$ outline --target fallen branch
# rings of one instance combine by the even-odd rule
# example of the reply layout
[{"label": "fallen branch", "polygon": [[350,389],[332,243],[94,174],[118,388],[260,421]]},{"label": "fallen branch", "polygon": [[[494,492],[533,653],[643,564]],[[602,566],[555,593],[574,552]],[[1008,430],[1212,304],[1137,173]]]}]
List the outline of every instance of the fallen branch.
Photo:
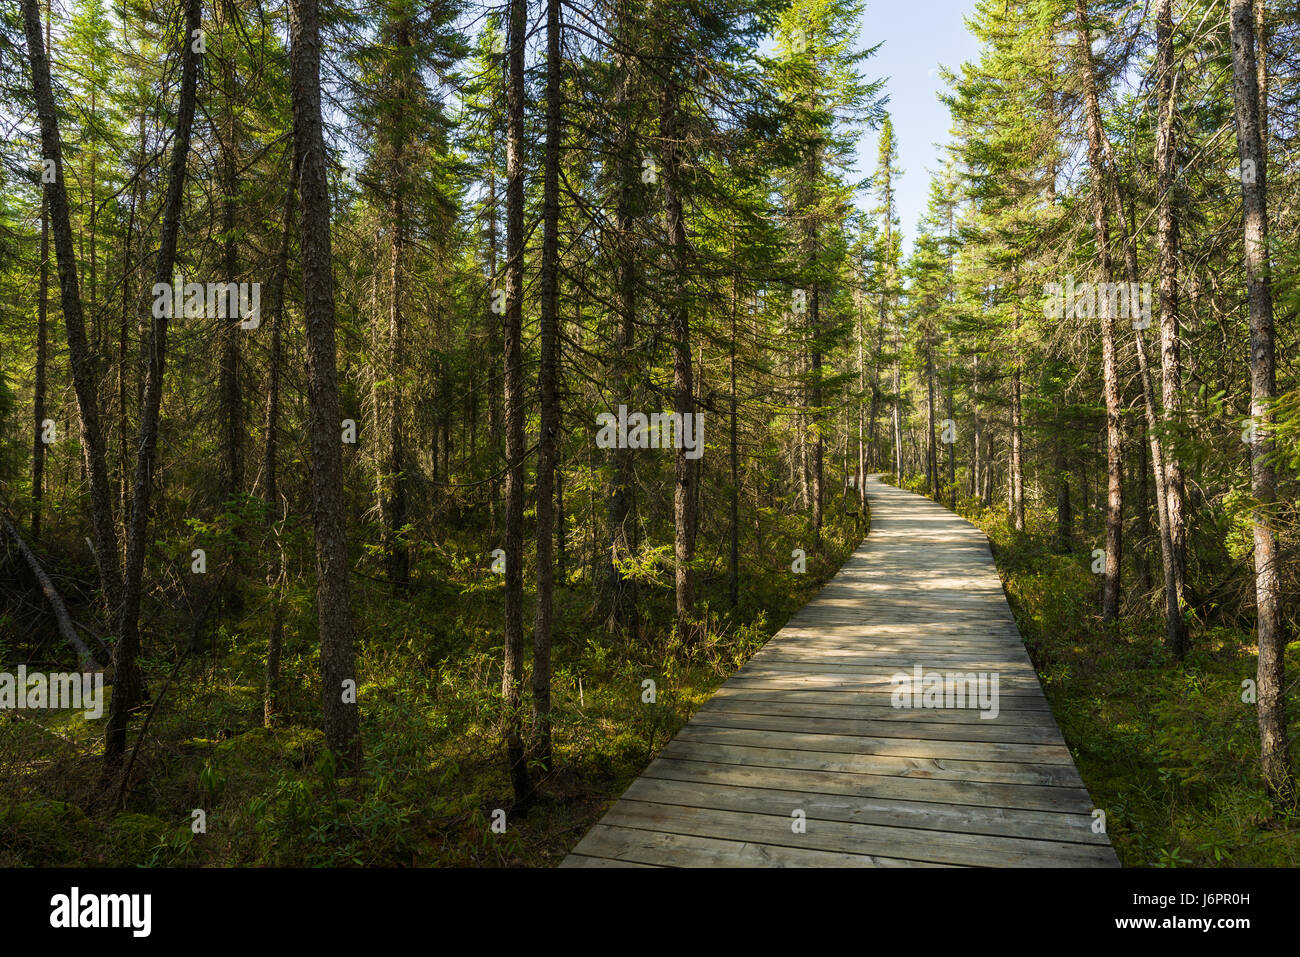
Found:
[{"label": "fallen branch", "polygon": [[103,671],[103,666],[98,662],[85,642],[77,635],[71,618],[61,597],[52,582],[27,544],[7,517],[0,516],[0,521],[14,540],[41,587],[53,611],[60,634],[78,653],[83,671]]}]

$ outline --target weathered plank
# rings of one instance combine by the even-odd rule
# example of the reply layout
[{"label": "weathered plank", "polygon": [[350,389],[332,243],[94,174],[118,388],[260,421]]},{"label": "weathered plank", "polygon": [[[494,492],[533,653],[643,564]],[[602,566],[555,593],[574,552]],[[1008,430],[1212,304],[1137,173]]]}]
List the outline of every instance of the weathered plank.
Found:
[{"label": "weathered plank", "polygon": [[689,834],[738,841],[752,841],[807,850],[888,856],[897,859],[969,866],[986,866],[992,857],[1004,866],[1102,866],[1113,853],[1107,846],[891,827],[823,820],[806,820],[806,830],[796,833],[791,810],[783,814],[757,814],[657,804],[624,799],[615,804],[604,820],[608,825],[664,832]]},{"label": "weathered plank", "polygon": [[[747,839],[731,840],[601,824],[594,827],[577,846],[587,860],[601,859],[614,866],[625,861],[631,866],[752,867],[884,867],[916,866],[916,862],[872,855],[829,852],[755,842]],[[576,853],[565,859],[560,866],[593,866],[570,864]],[[945,866],[924,863],[922,866]]]},{"label": "weathered plank", "polygon": [[885,720],[896,719],[913,721],[947,723],[965,723],[976,722],[1055,726],[1049,709],[1001,709],[997,719],[982,719],[978,710],[973,708],[897,709],[891,706],[888,696],[861,694],[855,696],[841,692],[799,691],[775,689],[731,687],[729,683],[715,692],[715,699],[755,703],[829,707],[835,713]]},{"label": "weathered plank", "polygon": [[684,738],[680,732],[660,753],[667,757],[760,767],[788,767],[849,773],[869,773],[933,779],[1071,787],[1082,786],[1073,765],[1026,765],[1007,762],[901,757],[868,752],[850,753],[729,745],[701,742],[696,738]]},{"label": "weathered plank", "polygon": [[1001,762],[1035,764],[1072,765],[1072,759],[1064,745],[938,740],[900,736],[872,736],[844,735],[825,732],[806,732],[726,726],[702,722],[692,722],[678,735],[678,740],[719,744],[856,754],[863,752],[890,757],[911,757],[976,761],[991,759]]},{"label": "weathered plank", "polygon": [[809,716],[777,706],[760,706],[756,714],[740,710],[744,702],[725,702],[709,701],[698,709],[692,723],[710,726],[820,734],[860,736],[864,738],[885,738],[904,737],[932,741],[984,741],[1004,743],[1059,745],[1064,748],[1064,742],[1055,728],[1011,725],[999,722],[953,724],[913,721],[876,721],[851,718]]},{"label": "weathered plank", "polygon": [[663,804],[776,815],[786,818],[796,808],[805,812],[808,820],[829,820],[977,834],[984,834],[1105,845],[1106,837],[1091,830],[1091,818],[1081,814],[900,800],[827,795],[811,791],[791,791],[741,786],[730,786],[642,776],[625,792],[625,799]]},{"label": "weathered plank", "polygon": [[740,766],[660,757],[648,766],[643,776],[789,790],[805,790],[828,795],[843,795],[1034,810],[1050,810],[1068,813],[1086,805],[1088,801],[1085,789],[1006,784],[822,771],[807,769]]}]

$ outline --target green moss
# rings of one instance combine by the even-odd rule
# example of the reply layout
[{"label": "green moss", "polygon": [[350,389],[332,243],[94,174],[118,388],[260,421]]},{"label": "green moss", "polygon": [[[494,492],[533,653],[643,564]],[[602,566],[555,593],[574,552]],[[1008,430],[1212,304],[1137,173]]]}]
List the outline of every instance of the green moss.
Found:
[{"label": "green moss", "polygon": [[298,728],[268,729],[259,726],[221,743],[213,751],[213,762],[226,774],[249,773],[253,772],[266,773],[281,767],[306,767],[324,746],[323,732],[317,729]]},{"label": "green moss", "polygon": [[117,815],[105,828],[105,841],[111,866],[136,866],[148,863],[153,856],[156,847],[168,837],[174,828],[167,822],[152,815],[134,812],[127,812]]},{"label": "green moss", "polygon": [[0,866],[73,866],[83,863],[80,849],[91,835],[90,823],[81,809],[69,803],[53,800],[33,800],[13,804],[7,807],[0,806]]}]

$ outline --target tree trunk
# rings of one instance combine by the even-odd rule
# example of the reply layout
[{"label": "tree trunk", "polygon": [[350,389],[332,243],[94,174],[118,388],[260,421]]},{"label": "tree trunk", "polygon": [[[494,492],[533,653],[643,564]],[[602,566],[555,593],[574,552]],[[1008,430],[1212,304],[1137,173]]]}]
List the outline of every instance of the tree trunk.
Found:
[{"label": "tree trunk", "polygon": [[[866,390],[865,381],[865,369],[864,340],[865,332],[864,297],[860,288],[856,294],[857,320],[858,392],[855,403],[857,415],[857,448],[856,479],[859,523],[865,520],[867,504],[866,502],[865,479],[867,472],[864,399]],[[873,405],[875,383],[873,379]]]},{"label": "tree trunk", "polygon": [[385,493],[382,512],[385,520],[385,548],[389,581],[401,592],[410,584],[410,564],[409,549],[401,537],[408,521],[407,492],[405,469],[404,435],[402,425],[402,388],[401,365],[404,354],[404,320],[402,307],[406,292],[403,283],[403,264],[406,226],[403,187],[399,186],[391,198],[389,209],[392,229],[390,251],[390,286],[392,295],[389,312],[387,362],[388,399],[385,427],[387,442],[387,451],[383,486]]},{"label": "tree trunk", "polygon": [[1019,307],[1017,303],[1015,322],[1013,326],[1013,364],[1010,407],[1010,465],[1009,480],[1011,517],[1015,531],[1024,531],[1025,526],[1022,433],[1021,371],[1019,341]]},{"label": "tree trunk", "polygon": [[[115,683],[106,730],[106,770],[116,770],[121,764],[130,709],[134,708],[143,690],[137,664],[140,643],[139,620],[153,468],[157,444],[165,362],[168,319],[165,309],[163,316],[153,315],[148,342],[148,356],[140,417],[140,433],[132,487],[132,506],[127,538],[123,597],[119,622],[119,640],[115,654]],[[181,40],[182,81],[163,211],[162,233],[155,271],[155,285],[172,283],[183,204],[185,177],[195,107],[199,57],[192,38],[201,25],[201,0],[187,0],[185,27]]]},{"label": "tree trunk", "polygon": [[1151,534],[1150,510],[1147,478],[1148,454],[1146,442],[1149,430],[1146,424],[1140,422],[1138,428],[1139,434],[1137,444],[1138,462],[1132,478],[1137,485],[1136,508],[1138,539],[1139,544],[1135,550],[1135,556],[1139,579],[1143,593],[1149,593],[1154,585],[1149,557],[1148,544]]},{"label": "tree trunk", "polygon": [[894,357],[892,387],[893,395],[893,407],[892,412],[894,464],[895,480],[901,484],[903,477],[903,457],[901,411],[901,379],[900,356],[901,346],[899,329],[895,319],[893,345]]},{"label": "tree trunk", "polygon": [[[1108,313],[1101,319],[1104,397],[1106,409],[1107,444],[1107,500],[1105,566],[1101,617],[1108,626],[1118,619],[1120,601],[1123,522],[1123,453],[1122,406],[1116,345],[1116,318]],[[1085,0],[1075,0],[1075,10],[1081,78],[1085,104],[1092,214],[1100,281],[1111,282],[1112,261],[1107,221],[1105,178],[1103,167],[1102,125]]]},{"label": "tree trunk", "polygon": [[1282,808],[1295,802],[1296,790],[1288,750],[1285,704],[1285,629],[1280,606],[1279,547],[1270,512],[1276,500],[1276,479],[1273,462],[1275,440],[1271,432],[1275,394],[1275,345],[1268,257],[1268,231],[1266,179],[1254,26],[1250,0],[1230,0],[1230,28],[1233,52],[1233,94],[1239,157],[1244,168],[1255,175],[1242,175],[1244,253],[1250,326],[1251,418],[1257,430],[1250,447],[1251,489],[1257,504],[1253,514],[1256,582],[1258,664],[1257,677],[1257,706],[1261,745],[1261,768],[1273,804]]},{"label": "tree trunk", "polygon": [[299,193],[307,356],[311,480],[316,557],[318,614],[321,650],[325,742],[343,768],[354,773],[361,767],[362,747],[357,704],[344,702],[344,682],[359,682],[355,664],[340,436],[340,420],[335,339],[335,306],[331,251],[331,217],[321,110],[318,0],[289,0],[295,150],[300,168]]},{"label": "tree trunk", "polygon": [[932,344],[926,342],[927,425],[926,466],[928,492],[935,501],[939,500],[937,466],[937,450],[935,428],[935,386]]},{"label": "tree trunk", "polygon": [[[1175,586],[1169,525],[1165,495],[1166,482],[1162,450],[1158,437],[1158,428],[1152,380],[1146,354],[1145,340],[1139,325],[1135,322],[1133,326],[1145,418],[1148,445],[1142,445],[1144,459],[1149,447],[1155,482],[1162,563],[1164,575],[1167,629],[1173,623],[1172,652],[1180,659],[1185,651],[1185,635]],[[1097,137],[1102,152],[1099,168],[1120,232],[1127,278],[1130,284],[1130,294],[1139,287],[1139,271],[1135,236],[1136,228],[1125,215],[1125,207],[1110,143],[1098,123]],[[1139,563],[1145,589],[1150,587],[1149,567],[1144,556]],[[1089,67],[1090,101],[1096,99],[1094,72]],[[1141,518],[1150,521],[1144,505]],[[1130,315],[1136,311],[1130,301]],[[1108,273],[1105,281],[1114,281]],[[1141,489],[1145,495],[1145,477]],[[1098,295],[1099,307],[1104,300]],[[1110,316],[1108,320],[1112,322],[1118,317]],[[1105,307],[1109,311],[1110,299]]]},{"label": "tree trunk", "polygon": [[35,102],[39,119],[43,158],[54,166],[54,181],[45,185],[44,195],[56,251],[62,308],[66,330],[69,360],[79,411],[81,439],[88,465],[91,517],[102,587],[105,621],[111,621],[119,608],[122,595],[121,569],[107,473],[105,440],[101,427],[94,360],[87,341],[64,173],[57,109],[53,95],[48,56],[42,34],[38,0],[21,0]]},{"label": "tree trunk", "polygon": [[264,681],[264,727],[274,726],[280,710],[283,625],[283,609],[282,592],[287,571],[285,549],[277,545],[278,563],[272,559],[269,537],[274,525],[278,498],[278,412],[282,350],[282,326],[285,318],[284,295],[299,168],[296,150],[291,150],[293,155],[289,179],[282,208],[282,226],[280,244],[269,293],[270,310],[267,318],[271,339],[265,413],[265,440],[262,472],[268,536],[265,574],[272,607]]},{"label": "tree trunk", "polygon": [[799,405],[797,438],[798,446],[798,454],[796,462],[800,510],[806,510],[810,507],[811,501],[809,477],[810,473],[808,431],[808,397],[807,380],[808,366],[806,328],[801,325],[799,331],[800,340],[797,358],[798,372],[795,387],[798,394]]},{"label": "tree trunk", "polygon": [[[498,270],[498,203],[495,162],[490,162],[488,173],[488,249],[490,282],[486,320],[488,327],[488,349],[492,362],[502,353],[502,318],[492,307],[499,281]],[[504,457],[502,444],[503,434],[502,391],[490,388],[488,405],[490,434],[490,445],[494,453],[490,466],[490,476],[488,484],[491,527],[494,536],[499,534],[499,515],[501,504],[499,470]],[[490,133],[490,157],[495,161],[496,151],[496,127],[493,123]]]},{"label": "tree trunk", "polygon": [[[955,478],[955,471],[957,448],[956,437],[954,434],[953,441],[948,444],[947,458],[949,494],[949,508],[955,512],[957,508],[957,488]],[[947,385],[946,396],[946,416],[955,430],[954,405],[954,392],[951,345],[949,345]]]},{"label": "tree trunk", "polygon": [[808,312],[811,350],[811,395],[813,441],[811,471],[811,488],[814,528],[814,546],[820,548],[822,527],[824,519],[824,440],[822,435],[820,410],[823,402],[822,370],[823,362],[820,340],[820,284],[814,282],[810,291]]},{"label": "tree trunk", "polygon": [[[730,477],[729,502],[729,559],[728,594],[730,607],[734,609],[738,606],[739,588],[739,494],[736,369],[737,319],[739,292],[738,275],[733,271],[729,347],[729,455]],[[732,247],[732,262],[735,262],[734,237]]]},{"label": "tree trunk", "polygon": [[37,312],[37,327],[33,409],[34,431],[31,483],[32,506],[31,517],[31,532],[34,543],[40,541],[46,444],[43,437],[45,415],[48,287],[48,252],[49,226],[48,205],[43,195],[41,213],[41,233]]},{"label": "tree trunk", "polygon": [[551,725],[551,659],[554,574],[553,550],[554,524],[553,494],[558,446],[559,257],[558,252],[559,204],[559,171],[561,140],[561,81],[560,0],[547,0],[546,129],[543,192],[543,235],[541,273],[540,357],[539,380],[540,426],[536,488],[537,515],[536,600],[532,684],[534,731],[534,756],[544,770],[550,770],[552,758]]},{"label": "tree trunk", "polygon": [[[402,390],[402,364],[404,356],[404,321],[403,306],[407,293],[404,284],[404,262],[407,233],[405,198],[407,192],[405,134],[400,116],[392,134],[392,194],[389,201],[390,239],[389,275],[391,295],[389,312],[386,373],[387,395],[385,428],[387,445],[382,486],[385,492],[381,509],[384,522],[384,546],[389,580],[399,593],[410,585],[410,552],[402,536],[408,521],[408,502],[404,444]],[[412,45],[410,25],[405,19],[396,22],[393,41],[405,63]],[[410,77],[398,76],[395,97],[399,111],[402,99],[409,95]]]},{"label": "tree trunk", "polygon": [[971,495],[977,499],[982,499],[982,470],[981,452],[982,438],[979,411],[979,355],[977,351],[973,357],[972,368],[971,401],[972,405],[972,462]]},{"label": "tree trunk", "polygon": [[523,668],[524,426],[524,403],[521,340],[524,252],[524,49],[526,26],[526,0],[509,0],[507,87],[507,245],[506,253],[507,295],[505,319],[504,408],[507,446],[505,572],[505,615],[503,685],[504,731],[508,765],[517,802],[522,805],[530,802],[533,793],[523,745],[521,703]]},{"label": "tree trunk", "polygon": [[678,632],[685,636],[690,616],[694,613],[694,594],[692,510],[694,469],[680,436],[685,434],[687,416],[693,415],[693,374],[690,341],[690,316],[686,295],[687,241],[680,187],[680,151],[679,130],[680,88],[675,79],[668,79],[662,99],[661,134],[663,146],[665,226],[671,252],[672,274],[677,279],[669,301],[669,316],[673,348],[674,386],[674,410],[679,431],[674,451],[675,490],[674,497],[676,616]]},{"label": "tree trunk", "polygon": [[[631,123],[634,61],[632,53],[633,21],[625,5],[620,4],[616,10],[619,50],[617,55],[618,87],[615,156],[618,186],[615,220],[617,326],[614,338],[615,361],[614,390],[618,404],[632,402],[637,287],[634,203],[639,184]],[[635,641],[638,631],[636,581],[621,572],[617,563],[629,560],[633,554],[634,489],[633,450],[618,442],[610,452],[612,471],[607,513],[610,541],[609,563],[605,566],[605,590],[608,601],[607,629],[626,631]]]},{"label": "tree trunk", "polygon": [[1182,380],[1178,288],[1178,223],[1175,200],[1176,148],[1174,125],[1176,109],[1174,79],[1172,0],[1158,0],[1156,12],[1157,30],[1156,58],[1158,113],[1155,161],[1160,300],[1159,307],[1163,404],[1161,437],[1164,455],[1164,500],[1170,553],[1166,578],[1166,640],[1176,657],[1181,657],[1186,647],[1187,634],[1184,615],[1187,550],[1187,528],[1184,475],[1175,440],[1180,421]]},{"label": "tree trunk", "polygon": [[876,426],[880,403],[880,360],[884,347],[885,297],[882,289],[877,328],[877,336],[876,347],[873,358],[872,393],[867,429],[871,450],[871,468],[879,469],[882,458],[876,434]]},{"label": "tree trunk", "polygon": [[[129,514],[129,498],[128,479],[130,467],[129,461],[128,392],[128,332],[132,310],[131,303],[133,290],[140,304],[147,304],[151,298],[143,295],[150,291],[133,286],[135,270],[130,263],[131,238],[136,230],[137,210],[145,201],[145,186],[138,179],[131,192],[126,238],[124,243],[121,308],[118,339],[117,381],[118,449],[118,480],[119,520],[122,524],[122,540],[126,537],[126,521]],[[145,165],[147,153],[147,128],[146,115],[142,112],[137,118],[140,130],[136,161],[138,167]],[[144,267],[146,230],[141,227],[136,257],[137,267],[142,271]],[[139,310],[142,316],[147,306]],[[135,380],[139,381],[138,366]]]},{"label": "tree trunk", "polygon": [[[567,578],[566,563],[567,529],[564,499],[564,476],[561,460],[562,448],[557,447],[555,478],[555,576],[558,583],[563,587]],[[557,397],[556,420],[557,435],[563,435],[564,426],[561,405]],[[557,358],[557,369],[559,363]]]},{"label": "tree trunk", "polygon": [[1058,551],[1065,553],[1071,551],[1072,539],[1072,511],[1070,493],[1068,464],[1065,446],[1065,437],[1068,433],[1063,421],[1058,427],[1055,445],[1055,467],[1057,487],[1057,523],[1056,546]]},{"label": "tree trunk", "polygon": [[[220,322],[219,398],[223,445],[221,464],[221,491],[226,501],[234,498],[241,490],[243,467],[242,457],[243,439],[242,404],[238,371],[240,351],[240,316],[236,310]],[[225,117],[220,162],[220,178],[222,197],[222,239],[224,282],[238,282],[236,230],[238,131],[233,100],[236,94],[233,61],[235,53],[233,48],[226,50],[221,66]],[[230,13],[230,0],[222,0],[216,5],[219,14],[216,27],[232,39],[235,19]]]}]

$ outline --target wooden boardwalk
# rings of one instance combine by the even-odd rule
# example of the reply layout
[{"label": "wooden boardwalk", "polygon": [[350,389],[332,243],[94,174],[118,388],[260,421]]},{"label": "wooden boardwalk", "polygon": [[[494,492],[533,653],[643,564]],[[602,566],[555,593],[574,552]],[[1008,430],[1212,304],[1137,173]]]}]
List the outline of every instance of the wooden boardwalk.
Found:
[{"label": "wooden boardwalk", "polygon": [[[1005,598],[984,533],[935,503],[871,478],[867,487],[872,509],[870,534],[832,581],[708,700],[560,865],[566,867],[645,866],[1119,866],[1107,837],[1092,832],[1092,804],[1046,701]],[[926,673],[997,673],[997,716],[983,718],[976,700],[963,707],[920,707],[921,682],[915,707],[893,707],[893,675],[914,675],[917,665]]]}]

